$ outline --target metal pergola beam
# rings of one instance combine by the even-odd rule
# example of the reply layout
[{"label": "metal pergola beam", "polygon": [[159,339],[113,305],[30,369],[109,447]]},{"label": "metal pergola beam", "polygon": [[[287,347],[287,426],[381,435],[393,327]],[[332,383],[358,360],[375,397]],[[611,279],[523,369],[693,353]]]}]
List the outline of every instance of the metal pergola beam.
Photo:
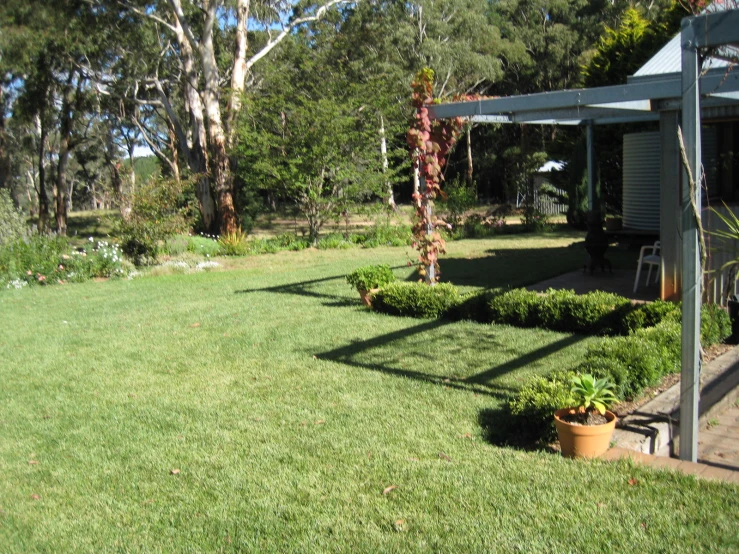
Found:
[{"label": "metal pergola beam", "polygon": [[706,48],[739,44],[739,10],[719,11],[690,18],[684,18],[682,27],[681,38],[684,50],[687,41],[691,48]]},{"label": "metal pergola beam", "polygon": [[[615,86],[550,92],[526,95],[442,104],[429,107],[429,115],[433,120],[458,117],[495,116],[507,117],[509,122],[536,122],[556,120],[562,123],[592,121],[599,124],[604,123],[655,120],[656,107],[661,102],[674,101],[681,102],[682,88],[681,76],[675,75],[657,81],[651,80]],[[713,71],[701,76],[701,89],[706,95],[739,91],[739,72]],[[653,111],[623,109],[618,106],[626,102],[633,102],[651,100]],[[610,109],[607,104],[615,104]]]}]

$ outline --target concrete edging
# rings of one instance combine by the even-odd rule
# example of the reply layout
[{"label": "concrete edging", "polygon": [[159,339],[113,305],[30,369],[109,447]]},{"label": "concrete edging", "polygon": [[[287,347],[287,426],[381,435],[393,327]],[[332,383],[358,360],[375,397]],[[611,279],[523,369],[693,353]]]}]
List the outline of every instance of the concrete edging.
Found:
[{"label": "concrete edging", "polygon": [[[679,417],[680,383],[677,383],[661,394],[640,407],[637,411],[620,420],[613,437],[613,442],[615,446],[642,453],[669,456],[677,451],[679,443]],[[739,398],[739,346],[734,348],[705,365],[701,372],[701,391],[699,407],[699,423],[702,427],[718,414],[724,411]]]}]

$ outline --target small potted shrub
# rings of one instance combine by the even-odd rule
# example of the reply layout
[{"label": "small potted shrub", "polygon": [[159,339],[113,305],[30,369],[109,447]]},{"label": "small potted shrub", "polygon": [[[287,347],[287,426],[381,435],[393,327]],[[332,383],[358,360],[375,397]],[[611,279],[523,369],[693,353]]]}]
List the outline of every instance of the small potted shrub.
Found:
[{"label": "small potted shrub", "polygon": [[605,220],[605,230],[613,232],[614,231],[620,231],[622,228],[622,217],[618,215],[608,215]]},{"label": "small potted shrub", "polygon": [[617,401],[613,391],[614,385],[605,378],[597,379],[588,373],[573,378],[570,393],[570,407],[556,411],[554,417],[561,448],[562,455],[568,457],[595,458],[608,450],[617,419],[607,408]]},{"label": "small potted shrub", "polygon": [[375,292],[380,288],[395,281],[395,277],[388,264],[363,266],[346,276],[347,283],[355,288],[359,293],[361,298],[365,305],[371,306],[371,293]]}]

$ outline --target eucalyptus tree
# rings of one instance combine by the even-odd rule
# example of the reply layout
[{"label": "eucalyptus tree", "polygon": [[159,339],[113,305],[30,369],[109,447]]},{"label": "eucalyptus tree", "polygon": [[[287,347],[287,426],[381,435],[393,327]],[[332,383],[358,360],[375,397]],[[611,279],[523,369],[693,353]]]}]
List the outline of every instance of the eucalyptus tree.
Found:
[{"label": "eucalyptus tree", "polygon": [[17,94],[8,110],[12,117],[26,122],[26,128],[35,129],[34,141],[37,151],[37,189],[39,201],[39,231],[46,232],[49,228],[49,187],[54,195],[56,232],[66,234],[66,218],[71,196],[67,169],[74,150],[82,144],[93,116],[96,92],[89,69],[109,65],[111,60],[111,30],[116,28],[103,22],[106,14],[95,11],[87,0],[7,0],[0,8],[0,20],[4,28],[0,41],[3,77],[13,83],[12,88]]},{"label": "eucalyptus tree", "polygon": [[116,0],[93,0],[100,6],[123,6],[121,17],[133,18],[139,22],[139,42],[123,48],[127,50],[125,69],[121,70],[126,82],[126,95],[137,107],[133,114],[145,139],[158,155],[164,157],[166,151],[160,147],[165,130],[193,173],[199,174],[197,194],[203,225],[210,230],[233,231],[237,228],[237,213],[234,203],[234,178],[229,150],[234,141],[234,122],[242,107],[242,95],[252,83],[252,69],[297,29],[310,22],[320,20],[335,6],[345,3],[349,0],[326,0],[318,3],[281,0]]}]

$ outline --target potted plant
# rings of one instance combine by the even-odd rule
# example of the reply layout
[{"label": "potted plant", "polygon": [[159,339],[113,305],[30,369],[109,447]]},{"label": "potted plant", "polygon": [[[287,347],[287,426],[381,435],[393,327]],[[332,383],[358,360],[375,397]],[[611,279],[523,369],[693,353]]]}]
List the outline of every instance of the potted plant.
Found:
[{"label": "potted plant", "polygon": [[605,220],[605,230],[610,232],[619,231],[622,229],[622,217],[618,215],[608,215]]},{"label": "potted plant", "polygon": [[380,288],[390,283],[395,281],[395,277],[388,264],[363,266],[346,276],[347,283],[355,288],[359,293],[362,300],[366,306],[371,307],[371,293],[376,292]]},{"label": "potted plant", "polygon": [[614,385],[605,378],[597,379],[588,373],[573,378],[570,394],[570,407],[556,411],[554,417],[563,456],[590,458],[596,457],[608,450],[617,419],[615,415],[606,409],[617,401],[613,391]]},{"label": "potted plant", "polygon": [[739,241],[739,219],[729,206],[724,203],[726,214],[712,207],[711,211],[723,222],[725,228],[707,232],[712,236],[717,237],[719,244],[715,251],[729,255],[729,259],[720,267],[720,271],[726,271],[725,287],[722,292],[727,301],[727,306],[732,323],[732,334],[728,341],[734,344],[739,344],[739,296],[732,294],[736,281],[739,276],[739,255],[737,255],[737,245]]}]

